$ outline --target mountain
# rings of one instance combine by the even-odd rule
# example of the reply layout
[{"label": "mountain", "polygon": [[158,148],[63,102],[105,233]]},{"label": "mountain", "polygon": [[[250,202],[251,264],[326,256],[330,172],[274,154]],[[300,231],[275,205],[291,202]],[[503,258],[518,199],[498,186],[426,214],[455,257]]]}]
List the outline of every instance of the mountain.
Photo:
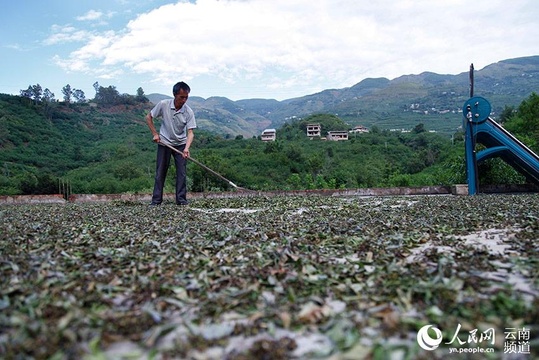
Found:
[{"label": "mountain", "polygon": [[[328,113],[337,115],[351,126],[363,125],[369,127],[376,126],[382,129],[410,129],[420,123],[424,124],[425,128],[450,135],[462,124],[461,106],[470,97],[469,71],[454,75],[443,75],[430,72],[426,72],[416,75],[404,75],[392,80],[384,78],[368,78],[348,88],[338,89],[329,89],[318,93],[281,101],[266,99],[249,99],[233,101],[224,97],[212,97],[205,99],[198,97],[190,97],[189,104],[195,112],[199,127],[219,134],[240,135],[245,137],[258,136],[265,128],[278,128],[288,121],[317,113]],[[504,60],[474,71],[474,95],[484,97],[492,104],[494,117],[506,106],[518,106],[520,102],[539,89],[539,55],[519,58]],[[158,94],[152,94],[147,96],[153,103],[169,96]]]},{"label": "mountain", "polygon": [[154,104],[155,104],[162,100],[167,99],[172,99],[172,96],[170,96],[162,94],[152,93],[153,94],[145,95],[149,100],[151,102]]}]

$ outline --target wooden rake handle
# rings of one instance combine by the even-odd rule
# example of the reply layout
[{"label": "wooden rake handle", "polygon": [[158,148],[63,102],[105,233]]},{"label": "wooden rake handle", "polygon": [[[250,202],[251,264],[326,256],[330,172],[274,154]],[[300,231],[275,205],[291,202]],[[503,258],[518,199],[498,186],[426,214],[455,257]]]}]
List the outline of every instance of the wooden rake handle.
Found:
[{"label": "wooden rake handle", "polygon": [[[244,190],[244,189],[238,186],[231,181],[227,179],[223,176],[190,156],[188,156],[187,159],[193,162],[205,170],[224,181],[234,188],[240,190]],[[183,153],[179,150],[168,144],[161,142],[158,143],[158,144],[169,148],[175,152],[181,154],[183,157]]]}]

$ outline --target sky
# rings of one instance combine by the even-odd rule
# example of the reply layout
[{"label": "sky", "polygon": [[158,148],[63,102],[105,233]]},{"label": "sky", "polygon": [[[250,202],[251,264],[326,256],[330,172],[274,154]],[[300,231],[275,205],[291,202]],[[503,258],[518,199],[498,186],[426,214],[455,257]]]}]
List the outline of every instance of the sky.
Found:
[{"label": "sky", "polygon": [[62,88],[69,84],[71,88],[83,90],[88,99],[95,97],[94,82],[104,87],[113,86],[121,93],[136,94],[139,87],[147,94],[156,93],[172,95],[172,86],[179,81],[185,81],[191,86],[191,95],[205,98],[220,96],[234,100],[260,98],[282,100],[313,94],[324,90],[350,87],[367,78],[393,78],[427,71],[442,74],[466,73],[473,62],[476,71],[502,60],[539,54],[539,0],[205,0],[176,1],[156,0],[22,0],[3,2],[0,14],[0,93],[18,95],[29,86],[38,84],[54,93],[56,99],[63,100]]}]

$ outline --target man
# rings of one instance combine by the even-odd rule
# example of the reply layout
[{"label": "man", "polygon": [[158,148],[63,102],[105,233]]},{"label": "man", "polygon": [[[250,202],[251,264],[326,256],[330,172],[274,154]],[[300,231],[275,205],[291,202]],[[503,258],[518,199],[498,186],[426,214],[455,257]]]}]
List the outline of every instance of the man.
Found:
[{"label": "man", "polygon": [[[150,130],[153,136],[153,141],[158,144],[157,155],[155,181],[151,205],[158,205],[162,203],[163,197],[163,189],[170,162],[171,154],[174,158],[176,169],[176,204],[181,205],[187,205],[186,163],[189,156],[189,150],[194,138],[194,134],[193,129],[197,128],[193,110],[186,104],[190,91],[190,87],[184,82],[179,82],[174,85],[173,90],[174,98],[160,101],[147,115],[145,119]],[[156,130],[153,120],[158,117],[162,118],[159,134]],[[165,146],[161,143],[172,146],[182,152],[180,154]]]}]

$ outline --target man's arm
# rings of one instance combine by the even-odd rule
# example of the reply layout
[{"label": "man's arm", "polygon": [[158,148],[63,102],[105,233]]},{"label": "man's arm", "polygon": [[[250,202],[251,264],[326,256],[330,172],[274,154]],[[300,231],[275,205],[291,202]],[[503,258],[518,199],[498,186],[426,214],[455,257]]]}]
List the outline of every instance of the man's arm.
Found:
[{"label": "man's arm", "polygon": [[157,131],[154,124],[152,114],[151,116],[151,112],[150,112],[145,116],[146,122],[153,136],[153,141],[159,143],[160,141],[159,133]]},{"label": "man's arm", "polygon": [[189,151],[189,149],[191,145],[194,138],[194,133],[193,129],[188,129],[187,134],[187,138],[185,147],[183,153],[183,157],[186,158],[190,156]]}]

